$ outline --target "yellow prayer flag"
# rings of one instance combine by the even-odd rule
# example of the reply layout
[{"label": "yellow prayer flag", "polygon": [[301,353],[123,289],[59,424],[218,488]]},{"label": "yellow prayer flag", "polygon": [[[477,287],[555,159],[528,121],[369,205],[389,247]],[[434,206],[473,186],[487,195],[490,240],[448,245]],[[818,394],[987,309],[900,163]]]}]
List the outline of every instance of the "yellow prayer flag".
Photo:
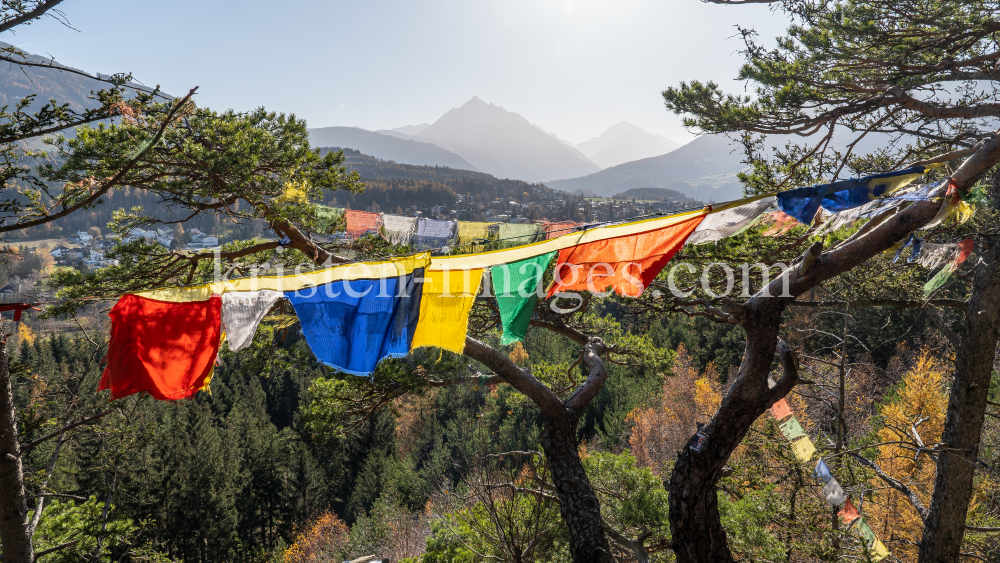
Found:
[{"label": "yellow prayer flag", "polygon": [[872,556],[873,561],[880,561],[889,555],[889,551],[880,540],[876,538],[874,543],[871,548]]},{"label": "yellow prayer flag", "polygon": [[803,462],[808,462],[816,450],[815,447],[807,435],[806,437],[792,443],[793,451],[798,459]]},{"label": "yellow prayer flag", "polygon": [[472,270],[453,270],[449,271],[431,270],[425,271],[420,307],[419,320],[415,331],[411,348],[432,346],[460,354],[464,351],[469,313],[479,291],[483,273],[482,268]]}]

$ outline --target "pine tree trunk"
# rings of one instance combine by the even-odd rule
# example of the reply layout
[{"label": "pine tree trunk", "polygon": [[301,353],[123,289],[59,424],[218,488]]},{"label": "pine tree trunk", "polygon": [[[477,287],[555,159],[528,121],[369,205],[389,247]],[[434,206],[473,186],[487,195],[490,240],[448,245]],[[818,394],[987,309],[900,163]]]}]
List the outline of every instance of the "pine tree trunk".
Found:
[{"label": "pine tree trunk", "polygon": [[746,320],[743,324],[747,334],[746,350],[738,375],[715,416],[702,430],[708,437],[700,452],[692,450],[693,436],[679,455],[669,482],[669,516],[674,550],[678,563],[721,563],[734,561],[727,543],[725,531],[721,524],[716,486],[724,466],[755,420],[769,408],[773,402],[767,379],[778,343],[778,334],[785,303],[773,301],[764,301],[759,307],[748,306]]},{"label": "pine tree trunk", "polygon": [[1000,327],[1000,240],[991,240],[992,249],[985,253],[984,260],[975,275],[967,311],[964,334],[960,335],[956,358],[956,366],[941,443],[946,452],[940,455],[937,465],[935,486],[919,552],[919,562],[932,563],[958,561],[969,505],[973,490],[973,482],[981,435],[984,424],[989,391]]},{"label": "pine tree trunk", "polygon": [[545,416],[541,442],[557,493],[562,517],[568,528],[570,552],[574,563],[611,563],[610,548],[603,529],[599,502],[586,474],[578,453],[576,435],[576,421],[569,416],[553,417]]},{"label": "pine tree trunk", "polygon": [[9,371],[5,338],[0,343],[0,546],[3,552],[2,563],[34,563],[34,553],[27,521],[27,501],[24,486],[22,460],[17,430],[16,413],[13,396],[13,388]]}]

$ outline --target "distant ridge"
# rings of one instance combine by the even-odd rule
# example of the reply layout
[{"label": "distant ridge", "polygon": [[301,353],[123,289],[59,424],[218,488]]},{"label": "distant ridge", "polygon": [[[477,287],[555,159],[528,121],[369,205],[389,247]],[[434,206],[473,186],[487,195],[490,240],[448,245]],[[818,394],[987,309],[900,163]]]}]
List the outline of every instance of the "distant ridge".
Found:
[{"label": "distant ridge", "polygon": [[613,198],[618,199],[628,199],[645,200],[686,203],[695,203],[699,201],[684,194],[683,192],[672,189],[660,188],[633,188],[614,195]]},{"label": "distant ridge", "polygon": [[743,169],[741,153],[731,146],[725,136],[702,136],[676,150],[663,155],[626,163],[582,177],[544,182],[548,187],[572,193],[584,190],[606,198],[634,188],[661,188],[675,190],[700,201],[722,201],[742,196],[742,188],[735,174]]},{"label": "distant ridge", "polygon": [[[540,129],[521,116],[496,105],[487,103],[476,97],[459,107],[449,111],[436,121],[421,130],[414,138],[431,142],[456,153],[480,170],[501,178],[514,178],[532,182],[585,175],[600,170],[599,166],[588,159],[583,153]],[[413,128],[399,128],[394,132],[406,135],[401,129],[413,132]]]},{"label": "distant ridge", "polygon": [[431,166],[446,166],[452,168],[477,171],[477,168],[455,153],[431,143],[415,141],[370,131],[355,127],[326,127],[315,129],[309,129],[310,144],[317,147],[341,147],[350,148],[386,160],[390,160],[405,164]]},{"label": "distant ridge", "polygon": [[654,135],[633,124],[626,122],[621,122],[610,127],[600,135],[575,146],[593,161],[604,168],[611,167],[628,162],[665,154],[680,147],[681,144],[660,135]]}]

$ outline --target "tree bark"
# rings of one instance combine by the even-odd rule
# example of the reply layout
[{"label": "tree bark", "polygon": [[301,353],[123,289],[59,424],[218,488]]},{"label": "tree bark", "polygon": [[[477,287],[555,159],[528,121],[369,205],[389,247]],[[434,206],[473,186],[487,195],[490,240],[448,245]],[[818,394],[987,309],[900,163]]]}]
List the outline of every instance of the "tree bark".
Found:
[{"label": "tree bark", "polygon": [[6,337],[0,340],[0,546],[3,550],[2,559],[3,563],[33,563],[35,558],[27,521],[27,500],[24,486],[22,458],[18,438],[16,412],[13,395],[13,388],[8,367],[8,358],[6,348]]},{"label": "tree bark", "polygon": [[589,337],[568,329],[563,333],[584,345],[584,363],[591,369],[588,377],[565,402],[526,369],[516,365],[504,354],[468,336],[464,354],[484,364],[505,382],[524,394],[538,406],[543,416],[543,428],[541,443],[559,500],[561,514],[567,526],[570,552],[574,563],[612,563],[610,548],[603,527],[599,501],[585,472],[578,453],[576,431],[580,415],[603,385],[607,375],[606,367],[599,356],[607,349],[601,338]]},{"label": "tree bark", "polygon": [[[707,562],[720,563],[733,561],[720,518],[716,486],[721,470],[754,421],[774,403],[767,381],[777,344],[784,302],[771,300],[748,306],[746,315],[747,339],[744,357],[733,386],[726,395],[717,415],[700,431],[708,436],[699,453],[690,448],[695,437],[691,438],[679,456],[670,479],[669,500],[669,515],[674,551],[678,562]],[[787,373],[775,390],[790,387]]]},{"label": "tree bark", "polygon": [[987,241],[991,248],[982,254],[983,262],[975,273],[963,331],[956,349],[956,363],[941,444],[944,451],[940,454],[937,466],[935,485],[919,551],[919,562],[924,563],[952,562],[958,560],[963,539],[968,509],[973,491],[973,482],[998,340],[1000,334],[1000,238]]}]

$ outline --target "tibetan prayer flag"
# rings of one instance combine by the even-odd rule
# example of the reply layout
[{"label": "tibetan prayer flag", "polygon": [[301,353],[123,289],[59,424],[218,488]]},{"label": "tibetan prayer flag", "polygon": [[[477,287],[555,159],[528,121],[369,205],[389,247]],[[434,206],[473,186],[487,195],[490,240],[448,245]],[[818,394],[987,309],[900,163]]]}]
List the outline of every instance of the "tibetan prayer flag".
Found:
[{"label": "tibetan prayer flag", "polygon": [[950,244],[928,243],[924,242],[921,246],[920,250],[915,259],[916,263],[928,269],[932,270],[949,261],[953,260],[959,252],[957,244]]},{"label": "tibetan prayer flag", "polygon": [[778,205],[781,210],[804,224],[810,224],[821,206],[831,212],[838,212],[861,206],[884,195],[888,195],[923,175],[926,169],[922,166],[915,166],[903,170],[855,179],[849,179],[831,183],[793,189],[777,193]]},{"label": "tibetan prayer flag", "polygon": [[396,245],[408,245],[416,232],[418,218],[384,214],[382,217],[382,224],[381,233],[384,239],[391,244]]},{"label": "tibetan prayer flag", "polygon": [[877,538],[873,531],[872,531],[863,518],[857,524],[858,532],[860,536],[864,541],[864,545],[867,547],[871,547],[873,543]]},{"label": "tibetan prayer flag", "polygon": [[222,295],[222,323],[225,330],[225,336],[229,343],[230,350],[237,351],[250,346],[258,325],[277,300],[283,297],[282,293],[271,290],[262,290],[253,292],[227,292]]},{"label": "tibetan prayer flag", "polygon": [[705,217],[703,212],[669,226],[646,232],[590,242],[561,250],[556,265],[555,279],[548,293],[549,298],[558,292],[589,290],[596,293],[612,290],[623,296],[638,297],[655,278]]},{"label": "tibetan prayer flag", "polygon": [[177,400],[190,397],[207,386],[220,345],[222,300],[217,294],[204,301],[164,302],[128,294],[122,297],[109,313],[112,325],[107,357],[107,365],[102,375],[99,389],[111,389],[111,399],[118,399],[144,390],[158,400]]},{"label": "tibetan prayer flag", "polygon": [[349,238],[355,239],[371,233],[377,233],[381,224],[381,214],[355,210],[345,210],[346,231]]},{"label": "tibetan prayer flag", "polygon": [[785,437],[789,440],[795,440],[795,439],[805,435],[805,430],[794,416],[780,425],[780,428]]},{"label": "tibetan prayer flag", "polygon": [[455,221],[422,218],[418,220],[417,232],[417,248],[421,250],[441,248],[449,245],[455,236],[457,228],[457,222]]},{"label": "tibetan prayer flag", "polygon": [[850,498],[845,501],[844,505],[838,513],[838,516],[842,519],[840,520],[848,526],[860,517],[860,513],[854,505]]},{"label": "tibetan prayer flag", "polygon": [[947,283],[951,276],[969,256],[973,250],[974,242],[971,237],[957,244],[958,253],[953,262],[949,265],[945,267],[933,278],[925,284],[924,293],[926,297]]},{"label": "tibetan prayer flag", "polygon": [[889,556],[889,551],[880,540],[876,537],[874,542],[872,546],[871,545],[872,559],[875,561],[880,561],[885,558]]},{"label": "tibetan prayer flag", "polygon": [[480,250],[480,245],[473,243],[481,243],[488,240],[495,239],[499,229],[499,225],[495,223],[481,222],[473,222],[459,221],[458,226],[457,245],[461,247],[474,246],[470,249],[462,248],[462,252],[474,252]]},{"label": "tibetan prayer flag", "polygon": [[825,483],[828,483],[833,477],[827,465],[823,459],[820,459],[813,473],[814,476],[820,479]]},{"label": "tibetan prayer flag", "polygon": [[546,240],[554,238],[573,232],[579,224],[573,221],[561,221],[559,222],[546,222],[542,223],[543,228]]},{"label": "tibetan prayer flag", "polygon": [[344,229],[344,218],[345,210],[342,208],[335,208],[317,204],[315,207],[315,215],[317,228],[317,232],[324,233],[328,233]]},{"label": "tibetan prayer flag", "polygon": [[774,202],[774,196],[764,198],[727,209],[711,212],[698,226],[685,244],[691,245],[704,244],[717,241],[743,231],[756,221]]},{"label": "tibetan prayer flag", "polygon": [[792,411],[786,400],[783,398],[771,406],[770,411],[773,417],[779,421],[792,414]]},{"label": "tibetan prayer flag", "polygon": [[543,239],[544,235],[543,228],[539,225],[532,223],[501,223],[499,229],[498,240],[501,247],[505,248],[526,245]]},{"label": "tibetan prayer flag", "polygon": [[491,271],[491,279],[501,318],[503,330],[500,344],[507,345],[524,340],[534,307],[538,297],[538,290],[545,272],[556,252],[551,252],[533,258],[493,267]]},{"label": "tibetan prayer flag", "polygon": [[423,269],[415,269],[411,273],[391,278],[345,280],[285,293],[300,320],[305,338],[316,357],[325,364],[346,373],[362,376],[369,375],[383,358],[404,356],[409,352],[422,299],[420,279]]},{"label": "tibetan prayer flag", "polygon": [[844,504],[847,499],[847,495],[839,484],[837,480],[831,476],[830,480],[823,486],[822,491],[827,501],[831,506],[836,507]]},{"label": "tibetan prayer flag", "polygon": [[469,313],[479,291],[483,273],[482,269],[470,270],[427,270],[424,280],[419,319],[412,344],[412,348],[432,346],[460,354],[464,351]]},{"label": "tibetan prayer flag", "polygon": [[771,237],[783,235],[798,225],[798,221],[793,217],[781,211],[776,211],[765,216],[764,222],[773,222],[773,225],[763,233],[763,236]]},{"label": "tibetan prayer flag", "polygon": [[808,437],[803,437],[802,439],[793,442],[792,445],[793,451],[797,458],[804,463],[810,460],[815,451],[815,447]]}]

